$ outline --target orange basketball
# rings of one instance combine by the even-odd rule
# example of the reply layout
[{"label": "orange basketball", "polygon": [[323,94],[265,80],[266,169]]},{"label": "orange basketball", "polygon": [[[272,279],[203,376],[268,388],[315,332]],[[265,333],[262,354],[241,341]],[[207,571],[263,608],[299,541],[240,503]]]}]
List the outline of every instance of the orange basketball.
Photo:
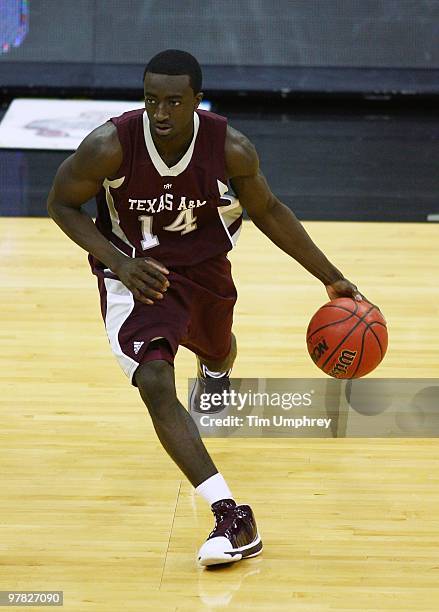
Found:
[{"label": "orange basketball", "polygon": [[313,316],[308,326],[306,338],[308,351],[315,364],[323,371],[332,377],[346,379],[359,378],[373,371],[382,360],[387,350],[388,340],[386,321],[378,308],[366,301],[359,301],[349,298],[337,298],[322,306]]}]

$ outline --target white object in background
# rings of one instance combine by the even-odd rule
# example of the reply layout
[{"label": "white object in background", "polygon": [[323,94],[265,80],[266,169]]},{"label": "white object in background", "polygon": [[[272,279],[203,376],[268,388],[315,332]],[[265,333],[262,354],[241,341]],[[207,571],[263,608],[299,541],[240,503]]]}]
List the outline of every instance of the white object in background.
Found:
[{"label": "white object in background", "polygon": [[[131,110],[143,108],[143,101],[136,102],[116,101],[39,99],[26,98],[13,100],[3,118],[0,124],[0,148],[25,149],[75,150],[87,134],[110,118]],[[203,110],[210,110],[212,104],[203,101],[199,108]]]}]

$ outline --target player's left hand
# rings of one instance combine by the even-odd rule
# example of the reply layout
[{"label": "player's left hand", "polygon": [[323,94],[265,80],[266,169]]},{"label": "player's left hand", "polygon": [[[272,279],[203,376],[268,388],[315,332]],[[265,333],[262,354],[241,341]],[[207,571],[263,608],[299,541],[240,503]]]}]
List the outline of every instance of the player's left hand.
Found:
[{"label": "player's left hand", "polygon": [[358,290],[356,286],[352,283],[346,279],[340,279],[331,284],[325,286],[329,297],[331,300],[342,297],[349,297],[358,301],[364,300],[368,301]]}]

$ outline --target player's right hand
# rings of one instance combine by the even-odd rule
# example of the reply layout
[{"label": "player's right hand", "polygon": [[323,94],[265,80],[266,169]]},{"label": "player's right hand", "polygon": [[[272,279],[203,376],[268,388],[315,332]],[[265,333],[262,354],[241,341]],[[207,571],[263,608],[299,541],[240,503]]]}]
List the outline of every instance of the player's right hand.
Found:
[{"label": "player's right hand", "polygon": [[149,305],[154,304],[154,300],[163,300],[164,294],[169,286],[169,282],[166,276],[170,271],[157,261],[152,258],[132,258],[124,257],[113,271],[114,271],[124,285],[132,292],[135,299]]}]

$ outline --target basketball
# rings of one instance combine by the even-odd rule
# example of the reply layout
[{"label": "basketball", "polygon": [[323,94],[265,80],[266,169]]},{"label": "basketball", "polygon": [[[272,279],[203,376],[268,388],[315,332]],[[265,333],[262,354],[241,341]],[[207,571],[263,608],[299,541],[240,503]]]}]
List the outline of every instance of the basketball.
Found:
[{"label": "basketball", "polygon": [[386,321],[378,308],[366,301],[357,301],[351,298],[337,298],[323,305],[313,316],[308,327],[306,337],[308,352],[315,364],[323,371],[332,377],[344,379],[360,378],[372,372],[383,359],[387,349],[388,339]]}]

